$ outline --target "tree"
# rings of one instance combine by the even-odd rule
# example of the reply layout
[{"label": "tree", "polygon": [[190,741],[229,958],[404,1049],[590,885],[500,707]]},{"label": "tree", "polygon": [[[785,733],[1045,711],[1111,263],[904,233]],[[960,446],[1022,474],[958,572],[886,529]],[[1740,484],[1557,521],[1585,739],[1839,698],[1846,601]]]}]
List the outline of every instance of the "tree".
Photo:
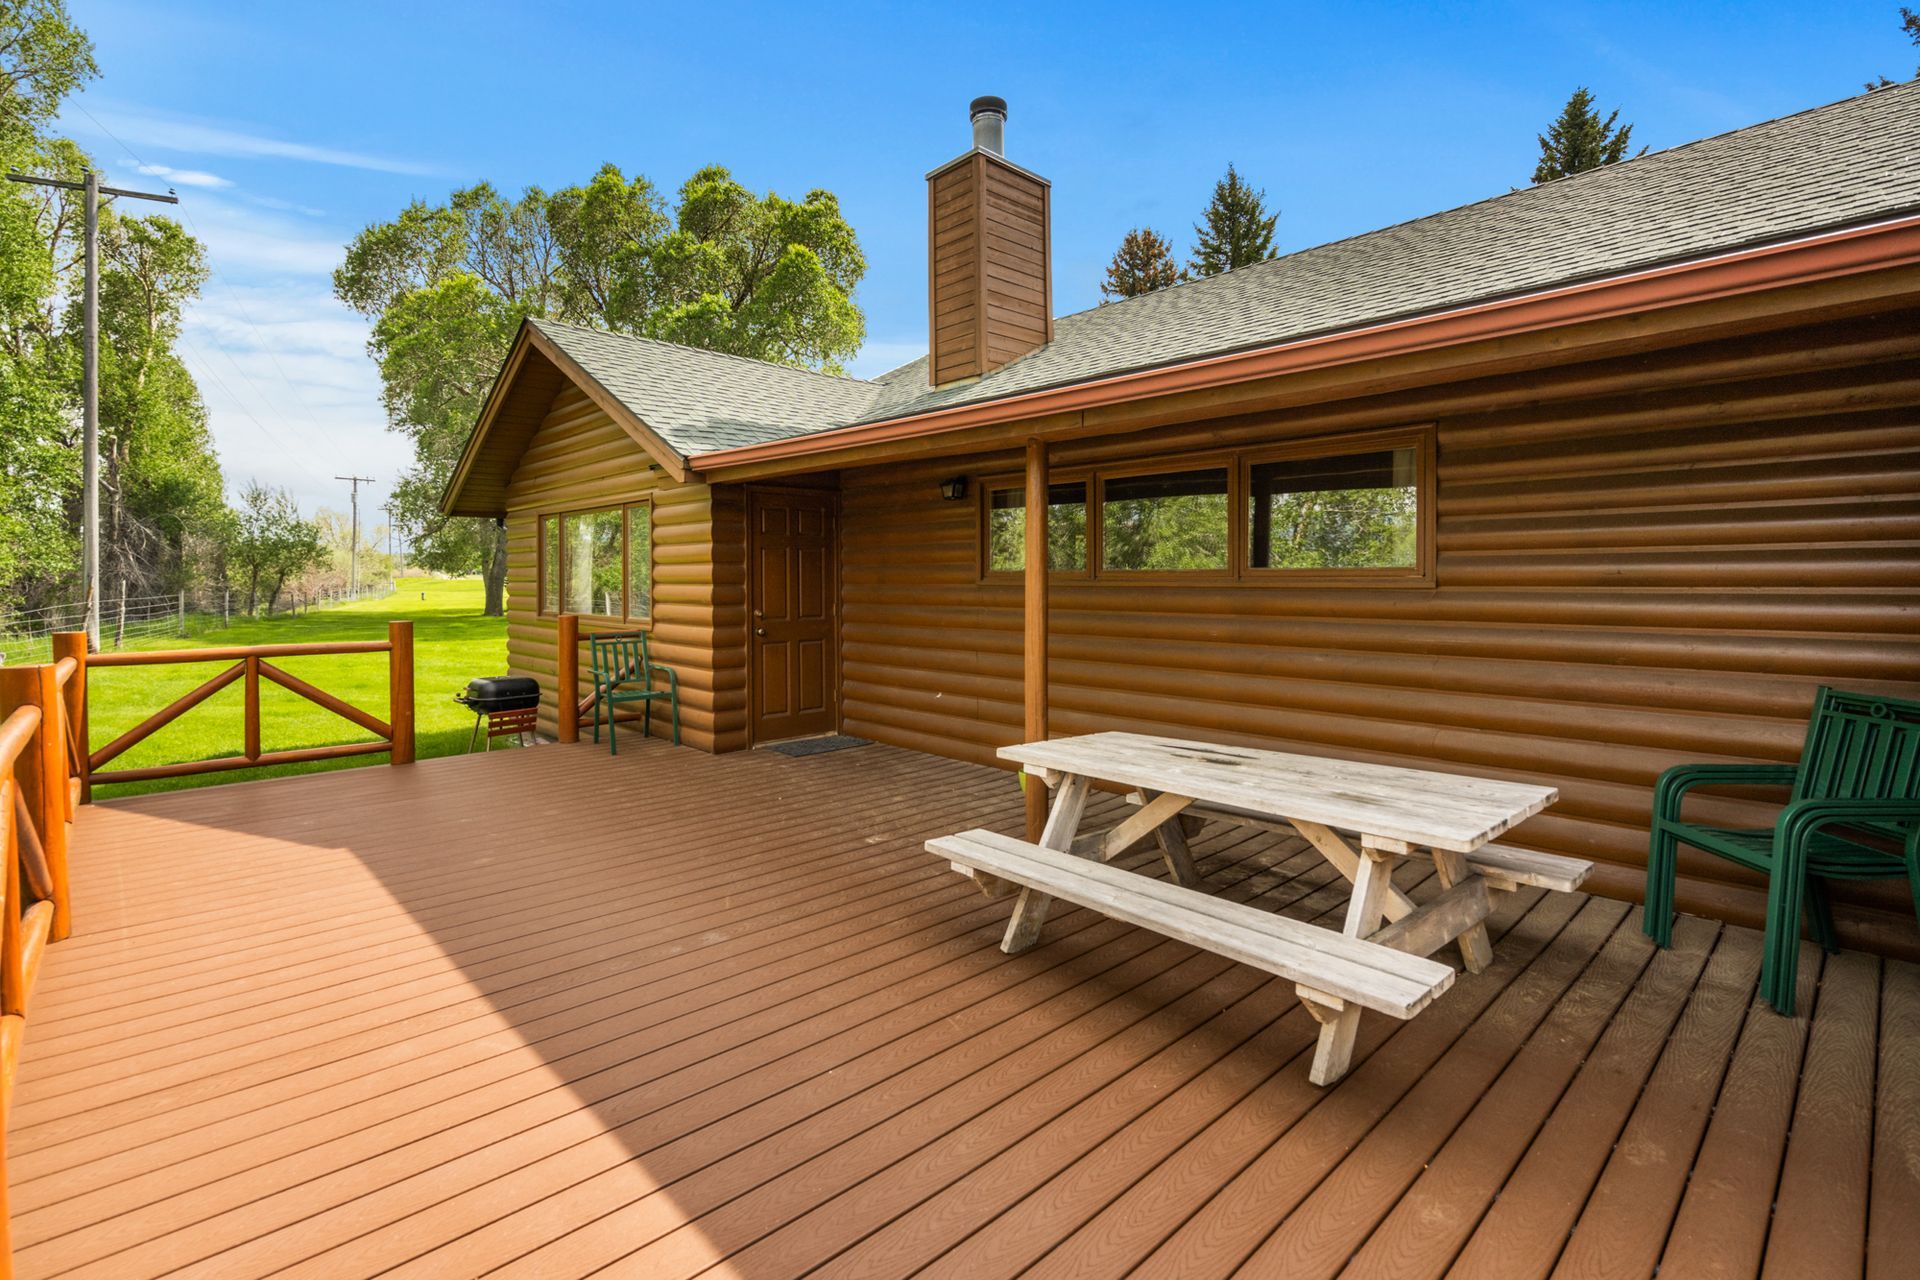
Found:
[{"label": "tree", "polygon": [[375,322],[367,349],[380,366],[389,427],[412,439],[416,460],[393,493],[399,522],[413,530],[415,562],[440,571],[485,573],[487,614],[504,612],[505,529],[440,515],[437,504],[518,326],[525,317],[548,317],[834,373],[864,338],[864,321],[851,293],[866,270],[864,256],[832,193],[816,190],[797,203],[772,193],[756,197],[721,167],[702,168],[683,185],[671,211],[649,180],[608,164],[587,183],[552,193],[531,187],[510,201],[487,183],[453,192],[444,206],[415,201],[393,221],[369,227],[352,241],[334,278],[336,297]]},{"label": "tree", "polygon": [[[1901,29],[1913,45],[1920,46],[1920,14],[1903,6],[1899,11],[1902,20]],[[1865,88],[1869,90],[1892,85],[1896,82],[1881,74],[1875,81],[1865,83]],[[1920,77],[1920,69],[1916,69],[1916,75]]]},{"label": "tree", "polygon": [[1276,257],[1272,242],[1279,212],[1266,213],[1264,190],[1256,190],[1242,180],[1230,162],[1226,175],[1216,185],[1201,222],[1195,225],[1195,251],[1189,267],[1193,275],[1206,277]]},{"label": "tree", "polygon": [[1536,184],[1583,172],[1626,159],[1633,125],[1615,126],[1619,109],[1609,114],[1604,121],[1600,118],[1592,95],[1586,87],[1578,87],[1546,134],[1537,136],[1541,154],[1532,179]]},{"label": "tree", "polygon": [[73,90],[99,74],[89,37],[72,23],[63,0],[0,0],[0,131],[24,135],[36,132],[54,117],[62,100]]},{"label": "tree", "polygon": [[271,489],[254,480],[243,489],[226,555],[229,570],[237,570],[246,590],[246,609],[250,614],[258,608],[263,581],[268,586],[267,611],[271,613],[287,580],[327,560],[318,525],[301,517],[292,496],[283,489]]},{"label": "tree", "polygon": [[1149,226],[1129,230],[1108,266],[1100,291],[1107,298],[1131,298],[1178,283],[1184,277],[1173,259],[1171,244]]}]

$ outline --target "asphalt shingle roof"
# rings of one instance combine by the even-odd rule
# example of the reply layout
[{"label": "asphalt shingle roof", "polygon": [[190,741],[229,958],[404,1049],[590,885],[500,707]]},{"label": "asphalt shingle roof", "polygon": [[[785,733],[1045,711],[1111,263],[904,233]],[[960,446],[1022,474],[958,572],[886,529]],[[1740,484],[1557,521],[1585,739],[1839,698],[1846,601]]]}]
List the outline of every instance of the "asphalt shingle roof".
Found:
[{"label": "asphalt shingle roof", "polygon": [[1920,79],[1671,149],[1058,319],[1053,341],[997,371],[943,388],[929,387],[924,357],[871,381],[829,376],[652,341],[543,322],[541,328],[680,452],[689,455],[910,415],[1402,318],[1920,210]]}]

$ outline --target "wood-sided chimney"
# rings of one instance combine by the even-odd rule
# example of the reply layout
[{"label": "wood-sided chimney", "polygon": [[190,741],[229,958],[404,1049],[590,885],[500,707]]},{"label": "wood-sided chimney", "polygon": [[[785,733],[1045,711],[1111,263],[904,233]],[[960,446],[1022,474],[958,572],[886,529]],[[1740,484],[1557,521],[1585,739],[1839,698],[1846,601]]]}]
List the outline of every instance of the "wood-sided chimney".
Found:
[{"label": "wood-sided chimney", "polygon": [[929,173],[929,215],[930,381],[935,386],[975,377],[1008,364],[1052,339],[1049,182],[1004,158],[1005,100],[982,96],[970,103],[973,148]]}]

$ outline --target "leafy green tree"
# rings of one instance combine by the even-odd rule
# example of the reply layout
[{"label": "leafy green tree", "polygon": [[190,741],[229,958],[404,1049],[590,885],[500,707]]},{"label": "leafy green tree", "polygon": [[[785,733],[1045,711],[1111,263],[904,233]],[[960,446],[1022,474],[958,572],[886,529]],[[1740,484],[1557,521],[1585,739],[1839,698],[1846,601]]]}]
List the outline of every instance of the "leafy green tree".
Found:
[{"label": "leafy green tree", "polygon": [[317,523],[302,518],[292,497],[286,490],[269,488],[254,480],[242,490],[226,554],[228,568],[245,587],[247,612],[254,613],[260,603],[262,586],[267,587],[266,608],[271,613],[288,580],[328,560]]},{"label": "leafy green tree", "polygon": [[1593,96],[1585,86],[1576,89],[1546,134],[1537,136],[1541,154],[1533,176],[1533,183],[1542,183],[1621,161],[1627,157],[1633,125],[1616,126],[1618,108],[1602,120],[1595,106]]},{"label": "leafy green tree", "polygon": [[37,132],[53,119],[63,98],[99,73],[89,37],[71,22],[64,0],[0,0],[0,132],[29,135]]},{"label": "leafy green tree", "polygon": [[1170,243],[1149,226],[1128,230],[1108,266],[1100,291],[1106,298],[1130,298],[1178,283],[1184,277],[1174,260]]},{"label": "leafy green tree", "polygon": [[444,206],[416,201],[392,221],[368,227],[351,243],[334,278],[336,297],[375,322],[368,349],[380,367],[389,426],[414,442],[416,462],[394,491],[400,522],[412,531],[416,563],[449,572],[484,572],[487,614],[504,611],[505,531],[480,521],[443,518],[437,504],[519,323],[528,316],[548,317],[814,369],[838,371],[864,337],[864,321],[851,296],[866,267],[863,254],[832,193],[815,190],[799,201],[749,192],[722,167],[703,168],[686,181],[671,209],[648,180],[608,164],[587,183],[549,194],[532,187],[510,201],[487,183],[453,192]]},{"label": "leafy green tree", "polygon": [[1239,175],[1231,163],[1226,174],[1216,185],[1201,222],[1195,225],[1195,249],[1189,268],[1195,276],[1208,277],[1278,256],[1272,246],[1278,213],[1266,213],[1265,191],[1252,188]]}]

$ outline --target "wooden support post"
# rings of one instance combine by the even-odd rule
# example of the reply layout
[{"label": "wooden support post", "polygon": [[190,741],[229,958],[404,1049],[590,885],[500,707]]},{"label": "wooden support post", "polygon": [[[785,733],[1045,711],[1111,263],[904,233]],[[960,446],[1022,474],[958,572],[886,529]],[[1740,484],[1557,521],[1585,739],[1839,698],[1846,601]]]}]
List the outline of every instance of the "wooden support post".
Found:
[{"label": "wooden support post", "polygon": [[[1463,961],[1469,973],[1480,973],[1492,963],[1491,946],[1484,923],[1474,923],[1459,935],[1458,941]],[[1437,875],[1443,887],[1451,888],[1477,873],[1470,870],[1462,853],[1434,848],[1432,853]]]},{"label": "wooden support post", "polygon": [[557,740],[563,743],[577,742],[579,737],[579,620],[576,614],[564,613],[556,618],[556,692]]},{"label": "wooden support post", "polygon": [[[1090,778],[1076,775],[1067,778],[1060,784],[1039,843],[1046,848],[1070,852],[1090,793]],[[1019,954],[1036,944],[1050,908],[1052,897],[1028,887],[1021,890],[1002,943],[1003,953]],[[1040,786],[1037,778],[1028,785]]]},{"label": "wooden support post", "polygon": [[[1049,480],[1047,444],[1036,438],[1026,441],[1024,584],[1024,739],[1033,743],[1048,738],[1048,552]],[[1030,780],[1026,792],[1026,839],[1039,841],[1047,822],[1047,789]]]},{"label": "wooden support post", "polygon": [[391,749],[389,762],[395,765],[411,764],[415,758],[415,712],[413,627],[410,619],[389,622],[389,672],[390,694],[389,719]]},{"label": "wooden support post", "polygon": [[[63,731],[64,709],[53,663],[0,668],[0,720],[22,706],[34,706],[40,713],[40,724],[30,744],[14,764],[13,775],[24,811],[32,824],[47,863],[54,914],[50,935],[55,941],[71,934],[68,862],[67,749]],[[16,916],[25,908],[20,898],[10,889],[4,903],[9,916]],[[18,844],[31,843],[31,838],[17,831],[16,858]]]},{"label": "wooden support post", "polygon": [[[1361,1008],[1355,1003],[1334,1001],[1297,991],[1320,1026],[1319,1036],[1308,1079],[1316,1085],[1328,1085],[1339,1079],[1348,1071]],[[1391,891],[1392,854],[1366,844],[1365,839],[1353,883],[1353,889],[1342,933],[1349,938],[1366,938],[1379,929]]]},{"label": "wooden support post", "polygon": [[121,581],[115,635],[115,650],[123,646],[126,618],[127,592],[127,583],[124,577]]},{"label": "wooden support post", "polygon": [[186,593],[184,589],[178,591],[177,602],[177,610],[179,633],[184,638],[187,634]]},{"label": "wooden support post", "polygon": [[244,660],[244,757],[250,761],[258,760],[261,754],[261,727],[259,657],[250,654]]},{"label": "wooden support post", "polygon": [[65,702],[65,730],[69,736],[71,767],[80,779],[80,803],[91,802],[90,780],[90,741],[88,729],[88,702],[87,687],[89,663],[88,637],[85,631],[56,632],[52,638],[52,659],[56,664],[63,659],[72,658],[76,668],[62,691]]}]

